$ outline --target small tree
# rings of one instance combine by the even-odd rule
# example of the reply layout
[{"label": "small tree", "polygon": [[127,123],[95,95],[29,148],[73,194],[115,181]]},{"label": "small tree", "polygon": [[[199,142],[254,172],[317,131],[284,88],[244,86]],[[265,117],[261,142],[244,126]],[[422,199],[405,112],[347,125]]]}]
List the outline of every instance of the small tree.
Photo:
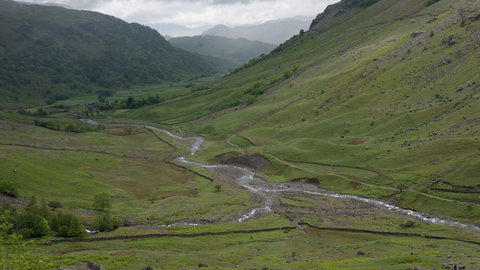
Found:
[{"label": "small tree", "polygon": [[130,107],[133,102],[134,102],[134,98],[131,96],[129,96],[126,102],[126,106],[129,107]]},{"label": "small tree", "polygon": [[401,182],[397,184],[396,187],[402,194],[408,187],[402,182]]},{"label": "small tree", "polygon": [[63,204],[61,202],[54,200],[56,201],[52,201],[48,202],[48,206],[52,208],[52,211],[56,211],[54,210],[58,208],[63,208]]},{"label": "small tree", "polygon": [[49,226],[50,224],[50,229],[57,232],[59,229],[59,220],[57,215],[55,214],[53,214],[50,219]]},{"label": "small tree", "polygon": [[216,192],[220,192],[221,188],[222,190],[222,185],[218,184],[213,187],[218,191]]},{"label": "small tree", "polygon": [[84,227],[77,216],[73,216],[68,233],[68,237],[74,238],[79,237],[81,237],[85,235],[85,229]]},{"label": "small tree", "polygon": [[99,211],[103,212],[107,212],[108,210],[112,208],[111,201],[109,194],[105,192],[101,193],[95,194],[94,201],[92,205],[92,208]]}]

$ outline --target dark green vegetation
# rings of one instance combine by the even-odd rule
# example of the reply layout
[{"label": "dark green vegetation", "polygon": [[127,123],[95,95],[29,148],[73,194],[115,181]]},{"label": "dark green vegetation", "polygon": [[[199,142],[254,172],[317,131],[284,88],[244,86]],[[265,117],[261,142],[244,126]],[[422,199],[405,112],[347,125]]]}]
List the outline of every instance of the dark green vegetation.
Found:
[{"label": "dark green vegetation", "polygon": [[202,77],[221,72],[227,67],[222,60],[199,56],[175,48],[153,29],[135,23],[129,24],[113,17],[94,12],[79,11],[62,8],[20,4],[15,2],[1,0],[0,5],[0,37],[0,86],[1,104],[11,108],[41,103],[43,101],[53,102],[75,96],[90,94],[102,89],[132,88],[134,86],[149,84],[159,84],[163,82],[178,82],[182,80]]},{"label": "dark green vegetation", "polygon": [[[264,156],[270,161],[256,173],[271,182],[309,181],[327,190],[376,198],[407,208],[467,223],[480,223],[480,195],[476,189],[480,164],[480,128],[478,59],[480,55],[480,4],[474,1],[443,0],[429,5],[428,1],[399,0],[380,0],[375,3],[368,1],[344,1],[327,10],[346,11],[333,18],[317,20],[315,26],[278,47],[270,54],[256,59],[222,79],[199,84],[165,85],[120,91],[104,99],[108,102],[126,103],[158,96],[163,102],[138,108],[120,107],[98,111],[95,106],[72,106],[97,100],[97,95],[78,97],[79,101],[56,101],[70,109],[51,107],[31,108],[32,115],[21,115],[8,110],[0,111],[0,169],[3,180],[17,183],[17,198],[2,193],[1,198],[15,207],[18,217],[31,213],[28,200],[34,195],[46,202],[61,201],[64,208],[46,208],[50,216],[45,219],[42,201],[35,205],[37,222],[51,227],[41,241],[74,237],[81,226],[107,231],[121,226],[112,232],[83,237],[90,238],[127,235],[166,234],[170,237],[63,243],[41,247],[40,256],[53,255],[54,267],[80,264],[92,260],[107,268],[138,269],[148,266],[170,269],[198,267],[201,262],[219,268],[319,269],[409,269],[420,266],[426,269],[466,265],[471,269],[478,268],[478,244],[431,238],[439,236],[480,242],[478,234],[466,229],[430,224],[359,201],[326,197],[297,191],[282,192],[273,200],[272,213],[264,212],[245,222],[233,222],[263,204],[263,198],[235,184],[231,177],[217,175],[199,166],[187,165],[173,159],[189,153],[189,142],[170,137],[161,132],[140,127],[89,125],[75,119],[78,114],[106,123],[149,123],[183,136],[205,135],[204,149],[188,158],[211,163],[218,163],[233,158]],[[285,229],[243,234],[230,231],[295,226],[287,216],[320,227],[354,229],[415,234],[408,236],[325,230],[309,226],[299,229]],[[72,213],[82,222],[70,222],[67,229],[59,231],[60,216]],[[226,231],[231,233],[183,238],[182,234]],[[45,234],[45,227],[36,227],[24,233]],[[161,226],[183,222],[201,226]],[[69,132],[68,126],[76,127],[84,133]],[[53,121],[53,129],[40,123]]]},{"label": "dark green vegetation", "polygon": [[257,41],[250,41],[243,38],[235,39],[217,36],[208,36],[181,37],[169,39],[169,42],[174,46],[190,52],[211,56],[228,60],[233,62],[237,66],[248,62],[250,59],[255,58],[262,54],[267,54],[273,50],[277,45],[274,45]]}]

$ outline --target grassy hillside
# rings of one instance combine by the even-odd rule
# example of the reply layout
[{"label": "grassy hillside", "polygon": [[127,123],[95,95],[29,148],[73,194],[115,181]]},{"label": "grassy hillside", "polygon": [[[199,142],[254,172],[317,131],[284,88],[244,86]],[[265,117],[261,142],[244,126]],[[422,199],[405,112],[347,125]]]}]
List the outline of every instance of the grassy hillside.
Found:
[{"label": "grassy hillside", "polygon": [[[256,176],[284,187],[308,179],[323,189],[377,199],[406,208],[474,225],[480,223],[480,195],[476,189],[480,162],[478,45],[480,40],[480,2],[472,0],[452,1],[380,0],[365,6],[357,6],[369,1],[343,1],[329,10],[344,10],[346,15],[324,27],[322,19],[308,31],[289,40],[268,55],[255,59],[221,79],[181,88],[176,86],[143,87],[107,98],[107,102],[134,96],[136,100],[149,95],[158,95],[167,101],[146,107],[102,110],[90,117],[105,123],[149,123],[183,136],[204,135],[203,150],[188,158],[213,164],[232,157],[261,155],[270,161]],[[19,198],[0,197],[14,205],[21,215],[32,194],[65,203],[65,208],[56,211],[73,212],[87,224],[101,214],[91,209],[95,194],[107,191],[112,201],[112,214],[118,221],[133,219],[139,224],[85,238],[158,234],[155,238],[112,239],[96,242],[75,242],[42,246],[39,255],[55,255],[52,260],[54,267],[76,265],[93,260],[108,268],[137,269],[150,266],[168,269],[191,268],[206,264],[216,268],[324,269],[422,269],[463,266],[474,269],[478,264],[478,244],[432,238],[443,237],[480,242],[478,233],[468,229],[425,223],[394,211],[357,200],[327,197],[295,190],[272,192],[272,212],[262,212],[248,222],[232,222],[264,204],[265,198],[235,183],[233,173],[227,168],[222,176],[200,166],[177,162],[174,158],[189,153],[188,142],[139,127],[132,130],[121,126],[90,126],[72,118],[88,110],[85,106],[73,106],[67,111],[57,110],[46,118],[23,116],[11,111],[0,111],[0,170],[4,179],[18,181]],[[34,120],[56,122],[52,130],[33,125]],[[61,239],[51,231],[39,241]],[[70,124],[85,132],[64,132]],[[270,229],[256,233],[237,230]],[[300,229],[290,218],[304,222]],[[182,221],[199,226],[177,226]],[[93,97],[86,96],[78,99],[86,102]],[[198,232],[210,232],[206,235],[190,235]],[[259,179],[251,185],[263,185]]]},{"label": "grassy hillside", "polygon": [[255,58],[262,54],[267,54],[274,49],[276,45],[255,41],[250,41],[242,38],[238,39],[226,38],[227,37],[211,36],[207,35],[207,36],[181,37],[169,39],[169,42],[174,46],[183,49],[187,51],[201,54],[224,59],[234,62],[236,65],[235,67],[246,63],[253,58]]},{"label": "grassy hillside", "polygon": [[133,86],[145,84],[157,84],[163,82],[174,82],[213,74],[222,70],[223,62],[210,58],[200,57],[173,47],[153,29],[134,23],[130,24],[110,16],[93,12],[71,10],[63,8],[21,4],[11,1],[0,1],[0,34],[3,38],[0,42],[0,94],[3,98],[2,105],[6,107],[19,107],[23,104],[37,104],[52,97],[56,99],[67,99],[67,96],[76,96],[94,92],[99,89],[108,89],[129,88]]},{"label": "grassy hillside", "polygon": [[[442,215],[477,221],[477,214],[451,209],[447,203],[441,211],[428,195],[463,201],[465,206],[478,203],[478,194],[437,191],[427,187],[454,189],[451,185],[436,182],[441,179],[457,186],[473,186],[479,184],[476,176],[479,160],[478,106],[477,37],[480,25],[476,18],[478,13],[476,1],[453,2],[444,0],[431,5],[424,1],[390,1],[384,0],[365,8],[344,22],[325,31],[314,27],[302,35],[297,35],[265,57],[257,59],[231,75],[206,85],[207,89],[171,103],[152,108],[149,113],[132,111],[129,116],[171,125],[176,124],[186,130],[208,135],[216,135],[217,140],[225,140],[232,134],[244,135],[256,144],[247,150],[265,154],[269,153],[285,160],[367,168],[380,172],[383,177],[366,174],[360,170],[335,168],[337,172],[367,183],[395,189],[399,183],[405,184],[412,194],[399,202],[402,206]],[[323,171],[332,169],[316,165],[299,163],[302,167]],[[219,146],[205,149],[214,153],[228,151]],[[366,191],[365,196],[387,196]],[[343,192],[348,190],[334,186],[328,186]],[[284,175],[283,182],[291,179],[291,175]]]}]

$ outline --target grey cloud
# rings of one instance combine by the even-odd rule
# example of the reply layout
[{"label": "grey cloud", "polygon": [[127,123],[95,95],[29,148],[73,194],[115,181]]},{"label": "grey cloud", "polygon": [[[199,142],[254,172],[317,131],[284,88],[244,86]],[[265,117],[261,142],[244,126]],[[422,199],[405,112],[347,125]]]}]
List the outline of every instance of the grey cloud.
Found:
[{"label": "grey cloud", "polygon": [[313,17],[322,12],[327,5],[340,0],[227,0],[22,0],[37,3],[52,2],[59,4],[67,5],[80,10],[89,10],[96,11],[111,15],[130,22],[137,22],[143,24],[152,25],[158,23],[172,23],[187,26],[195,26],[222,24],[233,25],[262,23],[266,21],[296,16],[300,15]]}]

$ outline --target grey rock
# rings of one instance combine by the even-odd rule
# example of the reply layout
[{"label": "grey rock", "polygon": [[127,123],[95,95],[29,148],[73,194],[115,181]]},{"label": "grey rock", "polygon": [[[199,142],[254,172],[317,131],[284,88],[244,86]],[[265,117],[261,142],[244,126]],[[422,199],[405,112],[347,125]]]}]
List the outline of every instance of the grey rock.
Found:
[{"label": "grey rock", "polygon": [[357,255],[365,255],[365,252],[363,250],[359,250],[357,253]]},{"label": "grey rock", "polygon": [[199,267],[201,268],[204,267],[208,267],[208,264],[201,262],[203,263],[199,263]]},{"label": "grey rock", "polygon": [[99,264],[92,261],[89,261],[87,264],[87,268],[93,270],[100,270],[101,268],[101,266]]},{"label": "grey rock", "polygon": [[133,219],[127,219],[129,220],[125,220],[124,219],[123,224],[125,227],[136,226],[138,225],[137,221]]}]

